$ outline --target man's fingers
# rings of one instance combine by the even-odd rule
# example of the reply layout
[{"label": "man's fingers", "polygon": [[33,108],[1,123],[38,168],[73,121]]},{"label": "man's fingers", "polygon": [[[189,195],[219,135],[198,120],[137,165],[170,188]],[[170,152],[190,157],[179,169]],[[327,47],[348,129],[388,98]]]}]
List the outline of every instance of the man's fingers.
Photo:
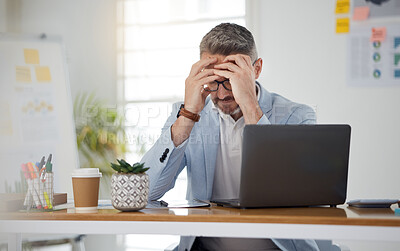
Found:
[{"label": "man's fingers", "polygon": [[216,75],[211,75],[213,76],[206,77],[198,81],[198,85],[204,85],[214,81],[218,79],[219,78],[221,77]]},{"label": "man's fingers", "polygon": [[231,79],[231,77],[232,77],[234,73],[229,71],[224,70],[220,70],[214,69],[214,74],[219,76],[221,77],[225,77],[227,79]]},{"label": "man's fingers", "polygon": [[231,55],[227,56],[224,60],[224,62],[234,62],[241,68],[251,67],[252,66],[250,57],[246,55],[241,54],[237,54],[235,55]]},{"label": "man's fingers", "polygon": [[189,76],[193,77],[197,75],[200,72],[207,66],[211,64],[216,62],[218,60],[215,58],[208,58],[200,60],[199,61],[192,65],[192,67]]},{"label": "man's fingers", "polygon": [[221,64],[219,64],[214,66],[214,68],[221,69],[223,69],[228,70],[232,72],[239,72],[241,68],[237,65],[229,62]]},{"label": "man's fingers", "polygon": [[196,80],[197,80],[201,79],[205,77],[214,75],[213,69],[204,69],[204,70],[197,74],[194,78]]}]

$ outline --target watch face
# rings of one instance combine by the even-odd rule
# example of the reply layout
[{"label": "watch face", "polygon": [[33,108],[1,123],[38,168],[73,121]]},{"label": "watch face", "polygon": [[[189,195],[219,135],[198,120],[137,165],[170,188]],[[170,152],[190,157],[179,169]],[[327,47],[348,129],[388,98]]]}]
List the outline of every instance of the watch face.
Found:
[{"label": "watch face", "polygon": [[177,114],[177,118],[179,118],[180,114],[181,116],[180,112],[183,107],[184,109],[184,104],[181,104]]}]

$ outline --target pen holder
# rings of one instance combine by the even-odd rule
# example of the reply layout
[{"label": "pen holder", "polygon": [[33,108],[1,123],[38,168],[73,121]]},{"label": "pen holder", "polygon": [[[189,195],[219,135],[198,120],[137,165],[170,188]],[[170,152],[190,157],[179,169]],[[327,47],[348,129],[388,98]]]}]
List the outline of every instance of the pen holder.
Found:
[{"label": "pen holder", "polygon": [[24,207],[28,210],[35,209],[43,211],[53,210],[54,192],[54,174],[51,172],[41,172],[40,174],[36,172],[27,172],[23,171],[26,183],[26,194],[24,202]]}]

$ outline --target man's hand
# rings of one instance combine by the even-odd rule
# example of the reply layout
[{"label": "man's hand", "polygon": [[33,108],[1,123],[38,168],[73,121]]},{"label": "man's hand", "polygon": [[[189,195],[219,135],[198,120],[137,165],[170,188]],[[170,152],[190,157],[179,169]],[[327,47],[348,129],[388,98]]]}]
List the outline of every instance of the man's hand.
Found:
[{"label": "man's hand", "polygon": [[[207,84],[219,78],[219,76],[214,75],[214,69],[206,69],[206,67],[217,62],[217,58],[207,58],[201,60],[197,62],[192,66],[191,71],[188,77],[185,82],[185,96],[184,103],[185,109],[193,113],[197,114],[201,112],[204,107],[206,98],[210,92],[204,90],[203,85]],[[171,136],[175,146],[178,146],[184,142],[188,138],[193,127],[195,122],[183,116],[180,116],[173,125],[171,129]]]},{"label": "man's hand", "polygon": [[218,60],[215,58],[205,58],[207,59],[202,59],[194,64],[191,69],[190,73],[185,82],[185,97],[184,101],[185,105],[185,109],[189,111],[197,114],[201,112],[204,107],[206,98],[210,92],[204,90],[203,85],[207,84],[219,78],[220,77],[214,74],[214,69],[206,69],[207,66],[216,62]]},{"label": "man's hand", "polygon": [[252,124],[257,123],[263,114],[260,108],[258,103],[255,85],[255,73],[250,57],[247,55],[239,54],[234,55],[230,55],[225,58],[222,64],[215,65],[214,74],[229,79],[232,87],[232,93],[234,97],[236,102],[240,107],[243,113],[243,115],[247,124]]}]

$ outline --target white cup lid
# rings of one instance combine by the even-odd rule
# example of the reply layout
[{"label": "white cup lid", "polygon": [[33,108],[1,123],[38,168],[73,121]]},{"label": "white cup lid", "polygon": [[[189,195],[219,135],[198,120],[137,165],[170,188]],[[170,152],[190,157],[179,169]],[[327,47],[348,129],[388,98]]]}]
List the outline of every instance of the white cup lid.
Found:
[{"label": "white cup lid", "polygon": [[72,176],[73,177],[102,177],[102,173],[100,171],[99,173],[99,168],[81,168],[73,171]]}]

